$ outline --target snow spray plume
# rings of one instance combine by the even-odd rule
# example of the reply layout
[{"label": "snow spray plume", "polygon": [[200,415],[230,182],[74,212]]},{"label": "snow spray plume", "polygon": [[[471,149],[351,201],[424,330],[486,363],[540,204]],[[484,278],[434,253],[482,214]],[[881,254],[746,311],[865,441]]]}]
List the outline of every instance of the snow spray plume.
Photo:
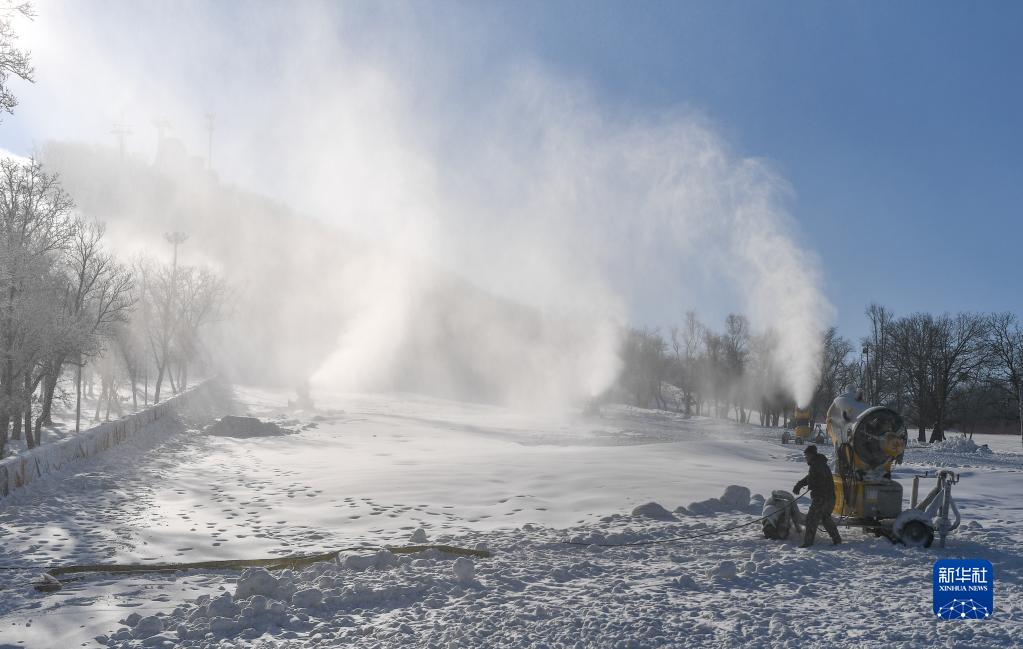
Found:
[{"label": "snow spray plume", "polygon": [[[43,4],[36,25],[51,32],[33,45],[40,79],[21,112],[57,138],[102,133],[123,113],[143,120],[166,115],[182,124],[173,137],[205,153],[204,111],[217,112],[213,166],[220,177],[275,198],[289,209],[272,208],[203,181],[187,183],[168,201],[159,182],[146,194],[141,184],[120,222],[108,212],[111,233],[127,248],[181,227],[193,234],[181,254],[217,265],[243,290],[234,329],[223,337],[225,354],[237,366],[294,383],[310,376],[319,389],[414,389],[512,402],[564,401],[598,395],[615,381],[620,331],[626,322],[671,323],[683,309],[745,311],[756,328],[773,330],[778,340],[776,361],[797,401],[807,402],[814,388],[821,335],[831,310],[820,290],[816,258],[795,244],[783,203],[789,189],[765,162],[734,156],[708,119],[694,113],[611,112],[580,83],[560,78],[533,61],[497,66],[466,93],[464,53],[456,44],[430,58],[412,7],[387,6],[376,18],[325,5],[260,5],[261,10],[225,16],[219,5],[173,5],[94,5],[87,16]],[[142,160],[158,153],[138,137],[128,154]],[[143,222],[139,214],[163,214],[176,223]],[[493,28],[465,23],[459,35]],[[171,140],[164,138],[158,155],[166,163]],[[100,105],[95,114],[70,107]]]}]

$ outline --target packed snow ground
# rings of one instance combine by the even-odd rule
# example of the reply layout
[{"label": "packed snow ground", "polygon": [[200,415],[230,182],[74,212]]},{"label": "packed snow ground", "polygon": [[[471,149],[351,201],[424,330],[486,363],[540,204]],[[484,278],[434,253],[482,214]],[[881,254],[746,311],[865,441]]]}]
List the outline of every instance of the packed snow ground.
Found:
[{"label": "packed snow ground", "polygon": [[[910,550],[845,529],[846,544],[832,549],[823,533],[812,551],[762,538],[758,524],[688,540],[645,546],[606,548],[566,545],[563,541],[620,543],[703,534],[752,519],[759,506],[704,503],[701,515],[680,514],[668,521],[630,515],[635,506],[655,500],[670,510],[720,496],[728,484],[746,485],[755,494],[790,488],[805,471],[799,447],[779,444],[780,432],[723,421],[615,406],[596,416],[574,412],[532,413],[411,396],[319,395],[316,411],[290,411],[284,393],[239,388],[237,410],[276,422],[291,434],[265,437],[220,437],[202,434],[199,419],[159,422],[155,430],[62,476],[36,484],[0,504],[1,564],[20,569],[0,571],[0,644],[33,647],[109,646],[402,647],[561,646],[823,647],[1018,646],[1022,624],[1023,504],[1019,501],[1023,456],[1002,439],[974,439],[992,452],[955,441],[936,447],[911,447],[896,474],[908,491],[913,474],[948,466],[963,475],[954,492],[964,516],[964,527],[949,538],[948,549]],[[359,545],[403,545],[424,532],[430,542],[491,549],[488,560],[364,551],[293,572],[196,571],[123,577],[88,574],[52,594],[35,593],[30,584],[44,565],[98,562],[171,562],[308,553]],[[996,568],[996,614],[989,621],[943,622],[931,619],[931,569],[935,559],[956,556],[988,558]]]}]

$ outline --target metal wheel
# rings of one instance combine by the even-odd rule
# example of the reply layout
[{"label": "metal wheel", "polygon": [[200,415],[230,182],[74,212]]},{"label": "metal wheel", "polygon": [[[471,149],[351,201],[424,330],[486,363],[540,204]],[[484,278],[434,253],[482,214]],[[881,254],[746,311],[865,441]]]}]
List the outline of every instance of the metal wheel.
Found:
[{"label": "metal wheel", "polygon": [[934,539],[934,530],[928,525],[921,521],[910,521],[903,526],[901,532],[900,541],[908,547],[930,547]]}]

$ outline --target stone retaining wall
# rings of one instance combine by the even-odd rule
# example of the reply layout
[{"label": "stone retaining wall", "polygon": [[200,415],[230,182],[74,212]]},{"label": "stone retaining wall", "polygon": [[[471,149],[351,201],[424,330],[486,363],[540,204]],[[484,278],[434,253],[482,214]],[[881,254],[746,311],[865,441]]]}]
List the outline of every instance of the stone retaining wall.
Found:
[{"label": "stone retaining wall", "polygon": [[87,459],[123,442],[154,422],[178,410],[190,400],[210,390],[212,386],[212,380],[208,380],[145,410],[129,415],[115,421],[105,422],[62,440],[41,446],[13,457],[0,460],[0,498],[5,497],[22,487],[49,474],[63,469],[69,465]]}]

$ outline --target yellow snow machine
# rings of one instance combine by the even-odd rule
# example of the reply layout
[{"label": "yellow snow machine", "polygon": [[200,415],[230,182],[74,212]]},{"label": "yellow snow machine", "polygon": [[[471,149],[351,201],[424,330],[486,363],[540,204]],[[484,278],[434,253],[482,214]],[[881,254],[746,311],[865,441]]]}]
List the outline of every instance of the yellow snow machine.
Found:
[{"label": "yellow snow machine", "polygon": [[[919,477],[915,478],[912,508],[903,511],[903,486],[891,477],[892,465],[901,463],[909,439],[902,416],[894,410],[883,406],[868,407],[862,400],[862,392],[853,389],[835,399],[828,412],[827,429],[835,449],[835,464],[833,474],[836,497],[834,512],[840,525],[860,527],[877,535],[908,546],[930,547],[937,529],[943,548],[946,534],[959,526],[960,516],[951,497],[951,488],[959,478],[946,471],[939,472],[937,485],[924,502],[917,504],[916,499]],[[950,511],[955,514],[955,523],[949,520]]]},{"label": "yellow snow machine", "polygon": [[806,444],[810,440],[812,433],[812,429],[810,423],[812,414],[810,408],[803,408],[795,407],[793,415],[793,419],[794,435],[796,443],[800,445]]}]

